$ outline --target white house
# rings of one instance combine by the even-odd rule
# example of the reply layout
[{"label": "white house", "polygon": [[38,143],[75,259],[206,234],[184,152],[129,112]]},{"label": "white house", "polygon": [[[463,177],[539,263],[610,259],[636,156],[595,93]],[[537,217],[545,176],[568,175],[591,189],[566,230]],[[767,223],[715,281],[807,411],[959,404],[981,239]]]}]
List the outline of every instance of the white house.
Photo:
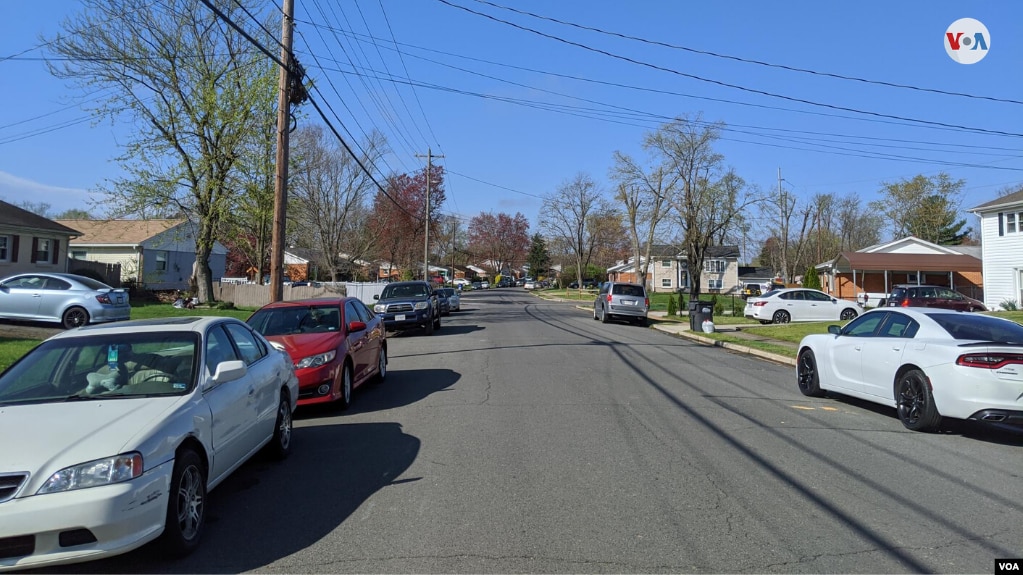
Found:
[{"label": "white house", "polygon": [[984,303],[990,309],[999,309],[1003,302],[1014,302],[1018,305],[1023,305],[1023,191],[1019,191],[974,207],[968,211],[980,217],[980,224],[984,289]]},{"label": "white house", "polygon": [[[676,247],[664,245],[651,245],[650,262],[647,267],[647,289],[654,292],[673,292],[680,288],[687,288],[692,285],[686,269],[685,254],[679,252]],[[735,293],[740,287],[738,276],[738,263],[739,251],[738,246],[709,246],[706,253],[701,278],[700,293]],[[640,266],[635,266],[634,258],[630,258],[608,269],[608,279],[614,281],[633,282],[637,281]]]}]

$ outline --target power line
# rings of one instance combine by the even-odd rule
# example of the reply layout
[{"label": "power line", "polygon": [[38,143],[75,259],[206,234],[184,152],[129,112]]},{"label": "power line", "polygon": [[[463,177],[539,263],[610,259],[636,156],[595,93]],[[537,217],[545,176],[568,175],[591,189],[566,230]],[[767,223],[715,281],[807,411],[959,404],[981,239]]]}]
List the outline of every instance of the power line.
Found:
[{"label": "power line", "polygon": [[498,4],[485,0],[473,0],[478,3],[547,21],[567,26],[642,43],[735,61],[819,76],[930,93],[1013,104],[1023,104],[1020,100],[987,96],[922,87],[879,80],[875,80],[772,63],[683,46],[605,30],[595,27],[587,26]]},{"label": "power line", "polygon": [[721,81],[683,72],[607,51],[563,38],[495,17],[454,3],[447,0],[435,0],[441,3],[539,36],[629,63],[699,81],[742,91],[804,104],[855,113],[942,127],[955,128],[974,132],[1013,137],[1023,137],[1023,133],[1008,132],[913,118],[818,102]]}]

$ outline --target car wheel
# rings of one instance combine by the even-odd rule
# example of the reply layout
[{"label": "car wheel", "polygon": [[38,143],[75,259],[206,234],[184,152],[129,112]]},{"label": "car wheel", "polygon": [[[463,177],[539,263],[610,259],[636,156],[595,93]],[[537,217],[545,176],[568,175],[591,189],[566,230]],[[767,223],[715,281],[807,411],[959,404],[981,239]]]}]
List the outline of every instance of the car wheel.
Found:
[{"label": "car wheel", "polygon": [[791,319],[790,315],[787,311],[779,310],[774,313],[772,317],[773,323],[778,324],[782,324],[789,323]]},{"label": "car wheel", "polygon": [[850,320],[856,318],[858,314],[855,310],[847,308],[842,311],[840,315],[840,319],[844,321]]},{"label": "car wheel", "polygon": [[352,394],[352,370],[349,364],[346,362],[342,370],[341,383],[341,396],[338,400],[338,407],[342,410],[349,408],[351,404]]},{"label": "car wheel", "polygon": [[593,320],[596,321],[598,320],[597,308],[595,305],[593,308]]},{"label": "car wheel", "polygon": [[434,329],[440,329],[441,327],[441,318],[438,314],[434,322]]},{"label": "car wheel", "polygon": [[906,428],[915,431],[929,432],[937,430],[940,424],[941,416],[934,403],[928,379],[922,371],[914,369],[907,372],[900,377],[896,385],[895,394],[898,417]]},{"label": "car wheel", "polygon": [[63,327],[66,329],[70,329],[87,325],[89,321],[89,314],[84,308],[78,307],[71,307],[63,313],[62,320]]},{"label": "car wheel", "polygon": [[424,328],[425,334],[429,336],[433,334],[435,327],[435,322],[433,321],[429,321],[423,326]]},{"label": "car wheel", "polygon": [[797,361],[797,383],[800,391],[804,396],[819,397],[825,395],[819,385],[819,375],[813,351],[809,349],[804,349],[799,355]]},{"label": "car wheel", "polygon": [[198,546],[205,522],[206,498],[206,476],[203,463],[199,455],[191,449],[185,449],[176,456],[172,474],[165,528],[161,538],[161,543],[165,552],[169,555],[177,557],[186,555],[195,550]]},{"label": "car wheel", "polygon": [[268,445],[268,451],[273,458],[281,460],[287,457],[290,453],[291,449],[293,426],[293,422],[290,399],[287,393],[282,392],[277,413],[274,430],[271,442]]},{"label": "car wheel", "polygon": [[602,305],[600,315],[600,321],[605,324],[609,322],[609,318],[605,308]]},{"label": "car wheel", "polygon": [[378,356],[378,372],[373,380],[377,383],[380,383],[384,381],[386,377],[387,353],[386,348],[381,346]]}]

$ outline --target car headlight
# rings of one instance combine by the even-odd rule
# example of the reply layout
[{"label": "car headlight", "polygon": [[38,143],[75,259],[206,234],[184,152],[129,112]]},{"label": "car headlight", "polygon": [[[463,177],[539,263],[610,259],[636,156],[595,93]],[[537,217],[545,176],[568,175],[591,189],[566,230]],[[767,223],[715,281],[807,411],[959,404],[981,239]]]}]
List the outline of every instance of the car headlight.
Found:
[{"label": "car headlight", "polygon": [[374,312],[379,313],[384,313],[386,310],[386,306],[383,304],[375,304],[373,308]]},{"label": "car headlight", "polygon": [[295,365],[296,369],[299,369],[311,367],[319,367],[332,361],[336,356],[336,350],[332,350],[328,352],[303,358]]},{"label": "car headlight", "polygon": [[143,472],[143,459],[141,454],[137,452],[133,452],[96,460],[65,468],[52,474],[36,494],[43,494],[75,490],[117,483],[130,480],[141,476]]},{"label": "car headlight", "polygon": [[414,305],[414,309],[417,310],[424,310],[428,308],[429,306],[429,302],[427,301],[419,301],[421,302],[416,302]]}]

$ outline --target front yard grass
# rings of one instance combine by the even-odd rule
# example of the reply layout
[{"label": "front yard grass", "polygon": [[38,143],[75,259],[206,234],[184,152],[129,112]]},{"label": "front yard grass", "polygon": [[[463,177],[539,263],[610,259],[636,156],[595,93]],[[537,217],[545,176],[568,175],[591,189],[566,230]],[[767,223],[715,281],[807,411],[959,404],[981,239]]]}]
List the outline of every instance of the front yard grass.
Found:
[{"label": "front yard grass", "polygon": [[41,342],[40,340],[0,337],[0,371],[5,369]]}]

